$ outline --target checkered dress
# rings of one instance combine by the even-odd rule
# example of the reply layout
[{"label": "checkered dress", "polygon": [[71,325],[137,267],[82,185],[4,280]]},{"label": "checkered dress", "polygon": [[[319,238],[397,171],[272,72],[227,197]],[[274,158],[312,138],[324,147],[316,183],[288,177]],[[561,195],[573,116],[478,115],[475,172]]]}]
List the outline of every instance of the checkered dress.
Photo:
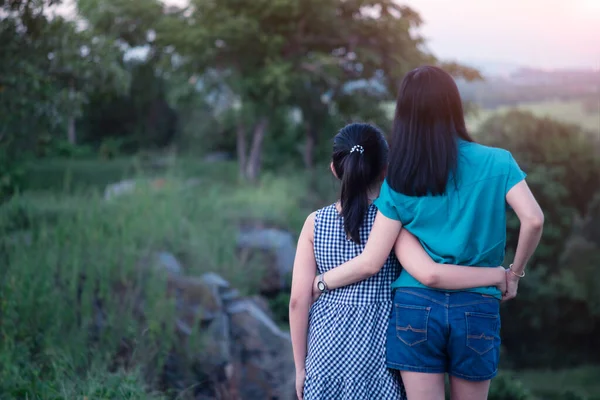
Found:
[{"label": "checkered dress", "polygon": [[[321,399],[326,400],[363,400],[407,399],[397,372],[387,369],[385,363],[385,352],[386,332],[392,307],[391,284],[399,275],[400,267],[395,257],[390,256],[378,274],[364,281],[323,294],[311,308],[309,317],[308,350],[306,361],[306,379],[304,389],[305,400]],[[363,251],[377,212],[376,206],[370,206],[360,230],[361,246],[347,238],[343,225],[343,220],[335,206],[331,205],[320,210],[316,213],[314,236],[314,252],[319,273],[323,273],[357,256]]]}]

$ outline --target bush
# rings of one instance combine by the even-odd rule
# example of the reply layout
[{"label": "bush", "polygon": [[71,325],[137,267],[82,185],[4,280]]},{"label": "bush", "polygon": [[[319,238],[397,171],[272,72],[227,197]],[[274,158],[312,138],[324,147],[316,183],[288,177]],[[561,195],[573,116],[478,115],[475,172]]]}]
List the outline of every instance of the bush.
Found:
[{"label": "bush", "polygon": [[[0,208],[0,331],[0,393],[10,393],[8,398],[57,399],[87,398],[118,399],[148,398],[144,383],[153,384],[158,378],[166,355],[173,344],[173,304],[165,295],[164,280],[145,269],[145,282],[140,279],[140,263],[151,251],[169,251],[178,257],[189,276],[211,271],[220,274],[243,293],[256,294],[259,269],[241,271],[236,256],[236,229],[246,220],[264,221],[297,232],[313,207],[315,199],[307,198],[302,175],[295,179],[267,177],[258,186],[223,184],[220,175],[206,169],[197,186],[188,187],[176,176],[167,176],[160,188],[142,185],[141,189],[106,202],[97,191],[82,191],[77,194],[28,193],[14,197]],[[135,344],[131,363],[139,372],[108,373],[123,338]],[[115,289],[124,286],[143,295],[145,320],[140,321]],[[278,318],[282,321],[287,317],[287,299],[283,295],[275,301]],[[101,304],[105,323],[100,331],[95,324],[98,300]]]},{"label": "bush", "polygon": [[269,304],[275,320],[275,322],[283,326],[289,326],[289,309],[290,293],[281,293],[269,301]]},{"label": "bush", "polygon": [[534,398],[528,389],[519,381],[511,376],[510,374],[501,372],[496,378],[492,380],[488,400],[533,400]]},{"label": "bush", "polygon": [[576,391],[572,390],[566,390],[558,397],[562,400],[587,400],[588,398],[589,397],[583,395]]}]

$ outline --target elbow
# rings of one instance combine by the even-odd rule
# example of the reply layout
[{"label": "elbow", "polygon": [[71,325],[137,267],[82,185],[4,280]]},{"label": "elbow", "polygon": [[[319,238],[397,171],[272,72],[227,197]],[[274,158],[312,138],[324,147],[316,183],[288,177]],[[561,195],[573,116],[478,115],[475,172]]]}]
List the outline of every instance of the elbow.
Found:
[{"label": "elbow", "polygon": [[363,269],[363,274],[362,278],[365,279],[369,278],[375,275],[381,271],[382,265],[378,265],[375,263],[368,263]]},{"label": "elbow", "polygon": [[289,307],[289,312],[291,313],[300,310],[304,308],[308,308],[310,304],[310,298],[303,296],[293,296],[290,298]]},{"label": "elbow", "polygon": [[536,215],[532,216],[526,219],[525,224],[530,229],[533,231],[537,232],[542,231],[544,223],[544,215],[541,211]]},{"label": "elbow", "polygon": [[356,257],[356,259],[360,264],[359,275],[358,277],[363,280],[371,277],[375,275],[380,272],[387,258],[379,259],[379,257],[374,257],[363,253]]},{"label": "elbow", "polygon": [[429,272],[421,277],[421,280],[420,280],[422,284],[428,287],[434,288],[438,288],[440,283],[440,278],[438,274],[434,272]]}]

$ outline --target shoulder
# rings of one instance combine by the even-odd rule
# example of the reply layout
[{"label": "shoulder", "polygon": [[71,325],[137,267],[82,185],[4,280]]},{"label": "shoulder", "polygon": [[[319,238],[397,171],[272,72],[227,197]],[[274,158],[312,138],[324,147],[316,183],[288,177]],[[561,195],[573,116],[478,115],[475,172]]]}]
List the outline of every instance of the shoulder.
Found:
[{"label": "shoulder", "polygon": [[305,221],[304,226],[313,229],[323,209],[318,210],[312,212],[312,213],[308,215]]},{"label": "shoulder", "polygon": [[308,215],[304,223],[302,230],[300,234],[299,241],[306,240],[313,242],[314,240],[314,232],[316,221],[321,210],[317,210]]},{"label": "shoulder", "polygon": [[512,154],[508,150],[501,148],[488,146],[472,142],[470,142],[461,147],[461,153],[470,159],[473,159],[492,164],[489,166],[493,169],[498,168],[503,169],[511,163],[513,159]]},{"label": "shoulder", "polygon": [[322,211],[322,208],[321,210],[317,210],[308,215],[305,222],[305,225],[308,224],[313,226],[314,228],[315,222],[320,211]]},{"label": "shoulder", "polygon": [[463,145],[461,145],[461,149],[462,153],[483,155],[492,156],[500,156],[504,154],[509,154],[508,150],[496,147],[489,146],[474,142],[463,142]]}]

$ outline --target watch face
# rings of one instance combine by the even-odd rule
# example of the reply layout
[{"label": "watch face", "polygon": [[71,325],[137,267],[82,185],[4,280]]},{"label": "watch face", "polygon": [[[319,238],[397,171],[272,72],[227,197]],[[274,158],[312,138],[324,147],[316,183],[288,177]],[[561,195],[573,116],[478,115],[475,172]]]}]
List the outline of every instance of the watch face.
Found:
[{"label": "watch face", "polygon": [[325,284],[323,282],[319,282],[318,281],[317,286],[320,291],[324,291],[325,289]]}]

